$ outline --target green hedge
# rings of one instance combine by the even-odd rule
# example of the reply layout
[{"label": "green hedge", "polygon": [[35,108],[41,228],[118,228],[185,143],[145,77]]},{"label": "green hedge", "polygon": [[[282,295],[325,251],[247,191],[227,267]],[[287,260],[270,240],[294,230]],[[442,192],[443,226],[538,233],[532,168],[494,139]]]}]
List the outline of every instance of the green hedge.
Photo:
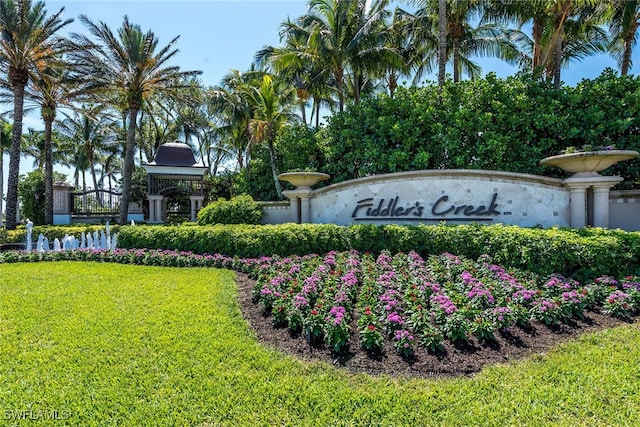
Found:
[{"label": "green hedge", "polygon": [[[543,229],[498,225],[445,225],[411,226],[389,225],[384,226],[366,225],[341,226],[326,224],[244,225],[223,225],[201,226],[189,224],[177,226],[112,226],[111,231],[118,234],[118,247],[130,248],[168,249],[234,256],[246,258],[274,255],[286,256],[349,250],[378,253],[386,248],[394,253],[414,250],[425,256],[447,252],[474,258],[487,253],[498,264],[542,274],[560,273],[583,279],[607,274],[619,277],[627,275],[640,275],[640,232],[630,232],[589,228],[581,229]],[[62,239],[66,233],[78,237],[83,233],[104,229],[102,225],[61,227],[34,227],[33,240],[42,232],[51,242],[56,238]],[[25,241],[26,230],[22,228],[0,234],[0,243],[21,243]]]},{"label": "green hedge", "polygon": [[509,267],[524,269],[541,274],[561,273],[582,279],[607,274],[617,276],[640,274],[640,233],[597,229],[530,229],[514,226],[492,225],[456,225],[403,226],[393,225],[380,226],[368,225],[340,226],[335,225],[287,224],[286,225],[190,226],[163,227],[153,226],[122,227],[117,243],[121,247],[185,250],[200,253],[218,253],[246,258],[273,255],[285,256],[348,250],[377,253],[384,249],[394,252],[406,252],[414,250],[425,256],[447,252],[474,258],[487,253],[496,263]]}]

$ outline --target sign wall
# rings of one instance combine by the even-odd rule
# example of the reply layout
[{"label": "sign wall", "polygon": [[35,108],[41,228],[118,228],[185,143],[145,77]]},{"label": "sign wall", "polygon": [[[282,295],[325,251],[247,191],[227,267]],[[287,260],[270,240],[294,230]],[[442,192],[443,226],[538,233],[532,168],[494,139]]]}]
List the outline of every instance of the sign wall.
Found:
[{"label": "sign wall", "polygon": [[382,224],[400,223],[404,224],[465,223],[474,222],[511,224],[529,227],[540,225],[544,227],[559,226],[569,226],[570,216],[570,193],[561,180],[531,175],[492,171],[460,170],[427,170],[382,175],[348,181],[326,187],[315,191],[310,201],[310,220],[314,223],[333,223],[342,225],[359,223]]}]

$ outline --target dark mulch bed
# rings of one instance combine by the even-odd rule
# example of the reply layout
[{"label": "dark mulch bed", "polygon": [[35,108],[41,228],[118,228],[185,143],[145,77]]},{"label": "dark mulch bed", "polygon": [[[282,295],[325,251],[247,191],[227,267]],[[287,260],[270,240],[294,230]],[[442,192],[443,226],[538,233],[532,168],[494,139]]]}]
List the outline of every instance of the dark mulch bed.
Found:
[{"label": "dark mulch bed", "polygon": [[466,344],[460,345],[446,344],[443,352],[434,355],[417,346],[415,354],[410,360],[399,356],[388,340],[382,354],[371,354],[353,343],[348,350],[340,354],[336,354],[323,345],[310,345],[302,335],[293,333],[286,328],[277,328],[273,326],[271,317],[266,316],[262,307],[252,302],[251,292],[255,282],[242,273],[237,273],[238,296],[242,313],[254,330],[259,340],[286,353],[308,361],[322,361],[334,364],[354,373],[367,373],[373,375],[385,374],[393,376],[434,377],[451,377],[469,375],[479,371],[485,366],[504,363],[536,354],[542,354],[558,344],[571,339],[583,333],[596,331],[630,323],[595,312],[588,312],[583,320],[578,320],[552,327],[534,321],[526,328],[514,327],[508,332],[497,334],[496,339],[488,342],[482,342],[473,338]]}]

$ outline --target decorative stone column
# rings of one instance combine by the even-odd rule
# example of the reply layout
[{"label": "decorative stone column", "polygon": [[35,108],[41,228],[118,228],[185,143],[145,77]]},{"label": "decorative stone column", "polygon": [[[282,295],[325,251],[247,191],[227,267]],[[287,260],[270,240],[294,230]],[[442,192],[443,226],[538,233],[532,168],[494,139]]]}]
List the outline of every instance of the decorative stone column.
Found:
[{"label": "decorative stone column", "polygon": [[149,223],[162,223],[163,221],[162,217],[163,201],[164,197],[161,195],[148,195],[149,209]]},{"label": "decorative stone column", "polygon": [[291,200],[292,211],[294,219],[297,223],[306,223],[310,222],[310,200],[313,196],[314,190],[307,188],[298,189],[294,190],[289,190],[283,191],[283,195]]},{"label": "decorative stone column", "polygon": [[66,225],[72,223],[72,208],[71,204],[73,199],[71,194],[74,189],[74,187],[63,182],[62,183],[58,182],[53,184],[53,225]]},{"label": "decorative stone column", "polygon": [[569,182],[570,178],[564,181],[564,182],[570,190],[570,227],[585,227],[587,223],[587,190],[590,186],[590,183],[574,182]]},{"label": "decorative stone column", "polygon": [[202,207],[204,199],[204,196],[201,195],[197,196],[192,195],[191,197],[190,195],[191,209],[190,208],[191,216],[191,221],[194,222],[197,220],[197,214],[198,212]]},{"label": "decorative stone column", "polygon": [[[574,174],[563,181],[570,190],[571,200],[571,227],[582,227],[589,225],[605,228],[609,226],[609,189],[624,179],[618,176],[601,176],[599,172],[621,161],[630,160],[639,157],[640,153],[629,150],[602,150],[598,151],[576,152],[549,157],[541,160],[540,165],[555,166]],[[587,224],[587,188],[593,188],[593,203],[594,213],[593,224]]]},{"label": "decorative stone column", "polygon": [[310,200],[313,196],[314,190],[310,187],[321,181],[328,180],[330,175],[318,172],[291,172],[278,175],[278,179],[289,182],[298,188],[294,190],[289,190],[283,191],[283,195],[291,200],[292,211],[294,216],[294,220],[298,223],[306,223],[310,222],[311,212]]},{"label": "decorative stone column", "polygon": [[599,175],[587,176],[575,176],[575,175],[563,181],[570,190],[571,199],[570,216],[570,223],[571,227],[583,227],[587,225],[587,189],[593,188],[593,201],[594,213],[593,224],[588,224],[597,227],[603,227],[605,228],[609,226],[609,196],[610,188],[624,179],[617,176],[603,176]]},{"label": "decorative stone column", "polygon": [[606,179],[608,180],[593,184],[594,208],[594,217],[593,219],[595,227],[609,228],[609,200],[610,188],[623,180],[623,177],[614,176],[612,177],[602,177],[602,179]]}]

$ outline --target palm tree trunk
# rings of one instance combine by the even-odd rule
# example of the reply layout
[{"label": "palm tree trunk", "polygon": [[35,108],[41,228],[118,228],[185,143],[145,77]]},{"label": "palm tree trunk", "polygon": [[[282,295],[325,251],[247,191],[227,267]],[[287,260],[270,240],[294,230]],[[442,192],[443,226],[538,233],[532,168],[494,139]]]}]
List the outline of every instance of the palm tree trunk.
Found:
[{"label": "palm tree trunk", "polygon": [[624,50],[623,57],[621,65],[621,75],[624,76],[628,75],[629,68],[630,68],[632,52],[634,42],[635,34],[639,26],[637,22],[632,24],[625,36],[624,43]]},{"label": "palm tree trunk", "polygon": [[559,89],[561,82],[561,74],[562,52],[563,38],[560,33],[555,41],[554,48],[553,73],[553,80],[555,89]]},{"label": "palm tree trunk", "polygon": [[541,43],[544,27],[542,19],[538,17],[534,17],[532,33],[533,43],[532,68],[533,73],[540,66],[541,58]]},{"label": "palm tree trunk", "polygon": [[128,128],[127,133],[127,138],[124,161],[123,168],[123,177],[119,224],[123,225],[127,223],[128,211],[131,189],[132,176],[134,167],[135,141],[135,137],[138,109],[136,108],[130,107]]},{"label": "palm tree trunk", "polygon": [[20,144],[22,135],[22,131],[24,108],[24,91],[27,81],[25,77],[23,85],[22,82],[14,83],[14,79],[10,76],[13,86],[14,109],[13,114],[14,119],[11,145],[10,152],[9,168],[7,184],[6,227],[7,230],[14,230],[17,226],[18,200],[18,187],[21,149]]},{"label": "palm tree trunk", "polygon": [[274,145],[273,138],[269,138],[268,145],[270,156],[270,164],[278,198],[280,200],[283,198],[282,193],[282,189],[279,181],[278,176],[275,158],[275,150]]},{"label": "palm tree trunk", "polygon": [[444,85],[446,72],[446,26],[447,22],[446,15],[446,0],[439,0],[438,5],[438,45],[438,85],[441,90]]},{"label": "palm tree trunk", "polygon": [[53,225],[53,176],[52,143],[52,123],[54,118],[47,114],[43,114],[45,127],[44,134],[44,149],[45,163],[44,167],[45,191],[45,214],[44,216],[45,224],[49,225]]},{"label": "palm tree trunk", "polygon": [[3,154],[4,148],[0,146],[0,227],[2,227],[4,223],[2,215],[2,211],[4,194],[3,191],[4,187]]},{"label": "palm tree trunk", "polygon": [[455,83],[459,82],[460,74],[460,61],[459,42],[459,38],[455,37],[453,41],[453,48],[452,46],[453,54],[453,82]]},{"label": "palm tree trunk", "polygon": [[559,4],[560,7],[556,13],[555,26],[553,59],[553,79],[555,89],[560,89],[561,79],[561,70],[564,39],[565,34],[564,31],[564,26],[571,7],[571,0],[567,0]]},{"label": "palm tree trunk", "polygon": [[344,101],[345,97],[344,95],[343,74],[342,70],[336,70],[334,75],[336,83],[336,89],[338,93],[339,108],[339,112],[343,112],[344,108]]},{"label": "palm tree trunk", "polygon": [[393,100],[398,84],[398,77],[395,72],[392,71],[389,75],[388,80],[389,97]]},{"label": "palm tree trunk", "polygon": [[354,69],[353,76],[354,105],[359,105],[360,103],[360,92],[361,80],[359,71]]}]

